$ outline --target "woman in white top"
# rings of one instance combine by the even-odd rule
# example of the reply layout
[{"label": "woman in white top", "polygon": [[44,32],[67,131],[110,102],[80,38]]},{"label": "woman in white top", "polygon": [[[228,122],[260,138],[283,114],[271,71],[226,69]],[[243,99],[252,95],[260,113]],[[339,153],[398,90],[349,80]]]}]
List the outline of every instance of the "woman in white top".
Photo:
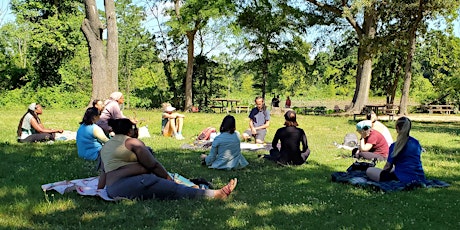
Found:
[{"label": "woman in white top", "polygon": [[40,119],[38,115],[42,114],[43,110],[41,105],[36,103],[31,103],[28,108],[28,110],[23,116],[20,120],[17,131],[18,142],[24,143],[27,142],[40,142],[47,141],[55,139],[55,133],[61,133],[64,131],[61,129],[51,129],[45,128]]}]

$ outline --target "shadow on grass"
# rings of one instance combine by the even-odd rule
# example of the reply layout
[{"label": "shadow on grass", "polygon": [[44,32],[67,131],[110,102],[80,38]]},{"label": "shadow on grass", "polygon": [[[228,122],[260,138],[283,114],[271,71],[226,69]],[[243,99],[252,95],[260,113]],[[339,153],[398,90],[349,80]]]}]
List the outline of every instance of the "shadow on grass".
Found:
[{"label": "shadow on grass", "polygon": [[[137,229],[142,228],[165,229],[251,229],[260,228],[275,229],[338,228],[371,228],[426,227],[429,222],[427,215],[435,215],[441,206],[445,210],[448,203],[452,206],[445,211],[445,216],[439,218],[439,223],[447,227],[455,225],[448,222],[456,217],[455,211],[459,204],[452,204],[452,199],[457,200],[447,189],[427,190],[420,190],[390,194],[378,193],[332,182],[330,176],[335,170],[328,162],[327,155],[323,158],[319,156],[312,157],[307,164],[295,167],[281,167],[269,161],[257,158],[257,152],[243,152],[250,164],[246,169],[230,171],[212,170],[200,165],[199,155],[203,151],[180,150],[171,148],[155,149],[157,157],[169,171],[179,173],[187,177],[202,177],[212,181],[217,188],[226,184],[230,178],[237,177],[239,182],[235,191],[227,201],[212,200],[136,201],[107,202],[94,197],[85,197],[72,193],[62,195],[51,192],[44,194],[39,185],[62,180],[82,178],[94,176],[94,163],[78,159],[74,143],[41,144],[0,144],[2,155],[0,184],[1,188],[0,199],[2,213],[8,213],[4,226],[10,228],[60,229],[65,228]],[[437,205],[426,210],[418,205],[428,198],[436,199]],[[369,213],[378,214],[378,218],[370,219],[363,223],[362,218]],[[409,218],[415,225],[406,225]],[[385,214],[389,213],[400,213],[395,216]]]},{"label": "shadow on grass", "polygon": [[424,122],[413,122],[413,125],[412,130],[417,131],[423,132],[440,133],[447,133],[456,135],[460,135],[459,123],[444,123]]}]

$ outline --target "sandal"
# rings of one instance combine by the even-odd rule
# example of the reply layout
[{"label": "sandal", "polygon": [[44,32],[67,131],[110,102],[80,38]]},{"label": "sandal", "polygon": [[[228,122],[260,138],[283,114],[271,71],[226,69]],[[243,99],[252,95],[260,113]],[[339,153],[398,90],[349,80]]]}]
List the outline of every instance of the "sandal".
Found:
[{"label": "sandal", "polygon": [[[221,191],[228,197],[232,192],[235,188],[237,184],[237,178],[234,178],[234,179],[230,180],[230,182],[225,186],[221,188]],[[233,184],[232,181],[232,180],[233,180]]]}]

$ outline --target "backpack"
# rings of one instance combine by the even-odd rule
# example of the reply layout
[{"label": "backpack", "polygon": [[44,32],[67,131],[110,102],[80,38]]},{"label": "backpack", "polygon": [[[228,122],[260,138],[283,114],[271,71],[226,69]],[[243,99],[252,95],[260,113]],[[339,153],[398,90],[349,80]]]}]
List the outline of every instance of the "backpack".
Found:
[{"label": "backpack", "polygon": [[357,138],[356,134],[353,133],[349,133],[345,135],[343,144],[344,146],[353,147],[351,148],[357,147],[359,142],[358,141],[358,136]]},{"label": "backpack", "polygon": [[216,132],[216,129],[212,127],[208,127],[203,130],[202,130],[200,134],[198,135],[197,140],[209,140],[211,134]]}]

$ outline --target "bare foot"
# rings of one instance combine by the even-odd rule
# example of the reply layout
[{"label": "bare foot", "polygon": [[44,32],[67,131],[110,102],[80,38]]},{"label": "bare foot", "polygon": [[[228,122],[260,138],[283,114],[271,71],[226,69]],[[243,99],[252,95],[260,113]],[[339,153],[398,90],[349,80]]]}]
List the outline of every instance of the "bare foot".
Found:
[{"label": "bare foot", "polygon": [[235,188],[237,184],[237,178],[233,178],[235,179],[231,179],[228,184],[223,187],[219,190],[216,190],[215,193],[214,198],[219,199],[226,199],[231,193]]}]

